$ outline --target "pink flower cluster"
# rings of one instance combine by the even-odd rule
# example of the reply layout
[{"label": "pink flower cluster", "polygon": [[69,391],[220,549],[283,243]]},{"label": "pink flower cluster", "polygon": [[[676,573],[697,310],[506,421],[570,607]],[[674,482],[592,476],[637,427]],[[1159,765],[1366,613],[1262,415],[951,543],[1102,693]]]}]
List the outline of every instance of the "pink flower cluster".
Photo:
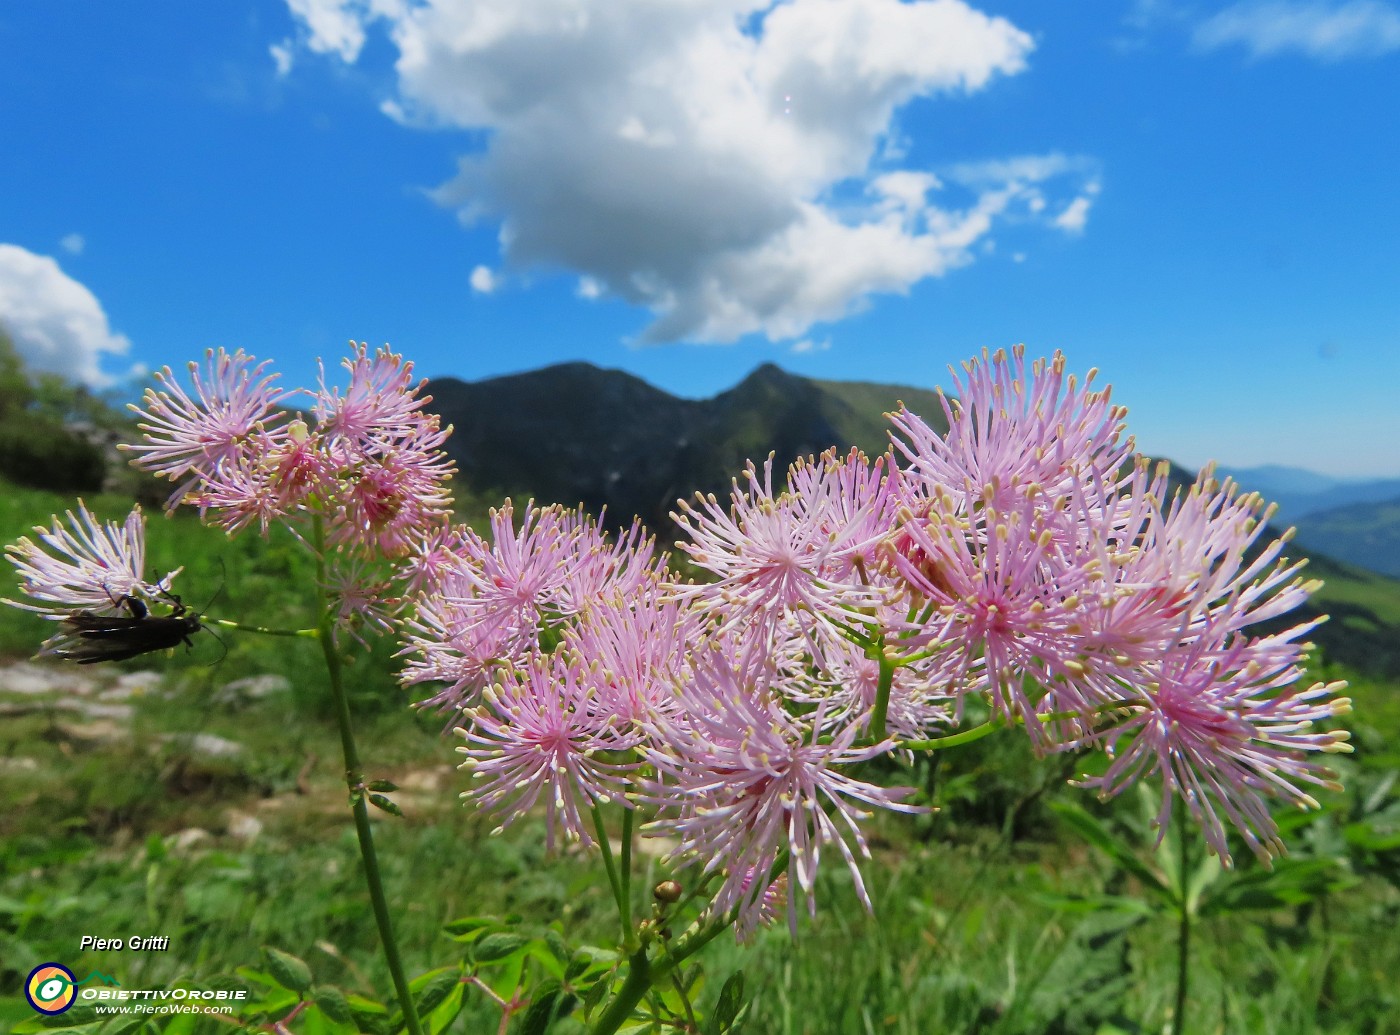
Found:
[{"label": "pink flower cluster", "polygon": [[[429,400],[412,377],[413,365],[385,347],[371,354],[366,344],[354,344],[342,365],[348,374],[348,387],[329,386],[322,367],[316,391],[277,389],[277,375],[242,352],[209,351],[203,366],[191,362],[189,390],[166,368],[155,374],[159,387],[145,392],[141,443],[121,447],[134,454],[132,464],[179,483],[167,506],[194,505],[206,521],[231,533],[256,525],[265,535],[273,522],[283,523],[305,539],[304,524],[313,517],[323,523],[326,546],[335,548],[337,563],[329,566],[328,581],[342,619],[387,630],[403,597],[394,581],[411,572],[402,565],[421,565],[421,543],[446,529],[452,504],[448,489],[452,468],[441,448],[450,432],[422,408]],[[299,397],[310,402],[308,412],[293,408]],[[383,559],[401,567],[386,574]]]},{"label": "pink flower cluster", "polygon": [[[412,380],[412,365],[385,347],[370,354],[366,344],[352,344],[352,355],[342,363],[350,375],[346,392],[327,386],[323,368],[317,391],[280,391],[267,365],[239,352],[209,351],[203,369],[191,362],[192,393],[178,382],[168,367],[155,374],[160,387],[145,392],[141,443],[127,446],[135,465],[180,483],[168,506],[190,503],[211,523],[232,532],[256,523],[264,533],[272,521],[292,521],[313,514],[325,518],[329,542],[369,556],[403,557],[431,530],[444,524],[451,505],[446,483],[453,470],[440,449],[451,430],[440,428],[437,417],[422,410],[427,401]],[[300,394],[311,398],[311,421],[288,405]]]},{"label": "pink flower cluster", "polygon": [[52,620],[64,620],[77,610],[99,615],[121,614],[126,597],[149,602],[167,594],[180,569],[170,572],[156,583],[147,582],[144,576],[145,560],[144,519],[138,504],[121,524],[99,521],[80,499],[78,514],[68,511],[66,525],[55,517],[50,528],[35,527],[40,545],[26,536],[4,548],[31,603],[4,599],[9,605],[40,613]]},{"label": "pink flower cluster", "polygon": [[1300,686],[1308,624],[1265,636],[1250,629],[1297,606],[1313,588],[1280,554],[1287,540],[1255,546],[1271,511],[1206,470],[1185,493],[1170,491],[1165,465],[1152,472],[1122,435],[1124,411],[1091,384],[1065,375],[1062,354],[1028,367],[1020,349],[970,361],[943,406],[946,432],[905,410],[893,415],[892,451],[872,461],[857,452],[799,461],[779,484],[771,462],[748,468],[726,502],[707,496],[681,505],[679,549],[709,578],[685,582],[657,560],[636,527],[612,545],[582,513],[527,507],[518,524],[509,505],[493,515],[490,544],[465,528],[444,533],[420,554],[421,592],[407,630],[405,682],[443,684],[425,704],[461,711],[472,800],[508,823],[542,802],[551,834],[591,842],[589,813],[605,801],[650,811],[648,832],[674,839],[673,862],[721,877],[714,908],[735,911],[741,933],[771,913],[775,889],[813,902],[815,873],[824,847],[843,858],[863,899],[860,861],[869,854],[861,826],[872,808],[911,810],[910,792],[865,781],[859,764],[955,728],[970,696],[989,702],[996,722],[1023,728],[1039,750],[1102,749],[1112,758],[1105,772],[1082,782],[1108,796],[1149,775],[1162,780],[1161,825],[1180,796],[1218,854],[1229,860],[1228,827],[1262,858],[1282,850],[1268,801],[1315,805],[1305,787],[1335,785],[1315,753],[1347,750],[1346,734],[1325,727],[1349,708],[1338,684]]},{"label": "pink flower cluster", "polygon": [[[397,626],[404,636],[402,682],[435,686],[423,704],[455,713],[472,782],[467,797],[506,825],[540,808],[550,837],[593,842],[599,805],[645,810],[647,833],[671,839],[673,864],[717,883],[712,906],[744,935],[773,917],[777,899],[813,906],[821,854],[840,856],[864,901],[865,822],[874,808],[915,811],[911,790],[871,782],[868,761],[888,752],[905,755],[959,726],[968,700],[985,701],[996,724],[1023,729],[1039,751],[1103,750],[1110,761],[1084,783],[1108,797],[1149,776],[1161,780],[1160,827],[1179,797],[1227,862],[1231,830],[1262,859],[1282,851],[1270,802],[1316,806],[1307,789],[1336,785],[1317,755],[1350,749],[1331,721],[1350,709],[1339,684],[1304,684],[1307,622],[1281,632],[1256,631],[1299,605],[1314,588],[1282,554],[1288,538],[1259,543],[1272,510],[1207,469],[1183,493],[1135,453],[1108,391],[1066,375],[1063,355],[1027,366],[1023,350],[980,355],[954,380],[956,401],[941,396],[945,431],[901,408],[884,457],[829,452],[775,473],[773,461],[749,466],[725,502],[709,495],[679,505],[680,550],[703,579],[677,576],[637,524],[613,540],[583,511],[507,504],[491,514],[488,538],[450,522],[444,437],[400,356],[355,345],[346,390],[327,387],[324,370],[307,415],[283,408],[292,395],[244,353],[211,353],[185,390],[166,369],[148,395],[135,463],[180,483],[171,503],[188,502],[226,530],[313,518],[341,557],[331,577],[343,618]],[[115,612],[126,595],[158,597],[169,585],[144,582],[141,515],[103,526],[86,511],[7,549],[34,604],[20,605],[61,618],[78,608]],[[395,614],[396,591],[412,605]]]}]

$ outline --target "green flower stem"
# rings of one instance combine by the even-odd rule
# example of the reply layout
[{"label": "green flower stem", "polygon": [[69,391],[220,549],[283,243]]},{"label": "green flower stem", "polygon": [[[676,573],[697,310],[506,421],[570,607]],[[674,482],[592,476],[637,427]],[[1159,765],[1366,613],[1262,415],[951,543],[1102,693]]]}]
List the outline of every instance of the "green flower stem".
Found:
[{"label": "green flower stem", "polygon": [[1179,845],[1179,916],[1177,974],[1175,996],[1175,1010],[1172,1029],[1173,1035],[1185,1035],[1185,1019],[1188,997],[1191,924],[1191,909],[1187,892],[1189,859],[1188,854],[1189,841],[1185,808],[1179,800],[1176,805],[1174,818],[1176,822]]},{"label": "green flower stem", "polygon": [[889,700],[896,663],[887,656],[883,648],[883,643],[879,643],[877,659],[878,667],[878,680],[875,699],[870,719],[869,734],[871,740],[877,743],[885,739]]},{"label": "green flower stem", "polygon": [[623,808],[620,879],[622,922],[624,931],[630,933],[632,928],[631,905],[631,893],[630,889],[632,870],[633,831],[635,814],[632,808]]},{"label": "green flower stem", "polygon": [[1006,723],[999,717],[995,717],[979,725],[949,736],[919,741],[902,741],[897,744],[898,747],[917,751],[935,751],[974,742],[1004,727]]},{"label": "green flower stem", "polygon": [[316,633],[321,645],[336,706],[347,785],[349,789],[353,815],[369,893],[385,957],[408,1032],[412,1035],[422,1035],[422,1030],[406,979],[393,929],[373,841],[362,769],[353,735],[351,713],[341,674],[341,661],[334,640],[334,618],[326,588],[326,574],[324,531],[321,517],[313,518],[314,547],[316,552],[317,580],[322,597],[321,615]]},{"label": "green flower stem", "polygon": [[296,629],[297,630],[277,629],[249,625],[225,619],[208,619],[206,623],[238,631],[255,633],[274,636],[306,638],[319,638],[321,634],[319,628]]},{"label": "green flower stem", "polygon": [[600,806],[595,802],[590,809],[599,846],[622,926],[624,946],[630,950],[636,947],[635,939],[630,924],[630,912],[623,882],[619,876],[618,869],[612,850]]},{"label": "green flower stem", "polygon": [[646,948],[641,947],[629,957],[627,975],[623,984],[593,1027],[591,1035],[613,1035],[630,1017],[634,1008],[654,985],[651,963]]},{"label": "green flower stem", "polygon": [[633,1011],[649,991],[668,981],[682,963],[731,926],[733,916],[690,931],[673,946],[663,959],[653,961],[648,955],[646,945],[629,955],[627,975],[622,986],[592,1028],[591,1035],[613,1035],[631,1016]]},{"label": "green flower stem", "polygon": [[[1020,723],[1022,719],[1018,716],[1008,719],[995,715],[984,723],[955,734],[926,740],[897,742],[896,747],[916,751],[935,751],[974,742],[998,730]],[[1105,713],[1119,709],[1132,707],[1138,703],[1130,700],[1115,700],[1100,705],[1092,710],[1091,714]],[[1055,712],[1035,717],[1042,723],[1047,723],[1084,717],[1079,712]]]}]

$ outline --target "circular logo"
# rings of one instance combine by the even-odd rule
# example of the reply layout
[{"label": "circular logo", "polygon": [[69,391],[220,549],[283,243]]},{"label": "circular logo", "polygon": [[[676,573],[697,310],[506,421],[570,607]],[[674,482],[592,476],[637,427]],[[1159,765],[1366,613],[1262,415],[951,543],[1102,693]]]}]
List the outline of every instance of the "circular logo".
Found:
[{"label": "circular logo", "polygon": [[25,985],[25,994],[29,1003],[36,1011],[48,1015],[62,1014],[71,1007],[76,998],[74,974],[65,966],[53,962],[40,964],[31,971]]}]

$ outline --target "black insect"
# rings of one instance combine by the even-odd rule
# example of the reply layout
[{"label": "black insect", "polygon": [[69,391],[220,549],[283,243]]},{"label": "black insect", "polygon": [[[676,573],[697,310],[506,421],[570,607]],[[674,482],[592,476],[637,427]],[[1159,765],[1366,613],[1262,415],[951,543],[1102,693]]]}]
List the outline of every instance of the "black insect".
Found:
[{"label": "black insect", "polygon": [[82,664],[124,660],[143,654],[175,647],[182,642],[192,648],[191,636],[202,629],[201,615],[192,611],[173,594],[165,594],[172,603],[171,614],[164,616],[152,616],[143,600],[126,594],[113,601],[128,614],[99,615],[87,610],[77,611],[62,620],[62,630],[47,653]]}]

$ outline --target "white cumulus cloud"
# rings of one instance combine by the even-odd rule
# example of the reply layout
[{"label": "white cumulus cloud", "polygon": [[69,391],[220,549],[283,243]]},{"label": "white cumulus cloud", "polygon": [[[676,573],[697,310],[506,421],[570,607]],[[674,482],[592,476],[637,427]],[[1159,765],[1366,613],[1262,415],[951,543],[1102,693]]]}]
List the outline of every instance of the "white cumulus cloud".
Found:
[{"label": "white cumulus cloud", "polygon": [[126,336],[113,332],[98,300],[87,287],[65,274],[54,259],[37,254],[15,245],[0,243],[0,324],[11,337],[21,357],[32,369],[62,374],[69,379],[97,388],[109,386],[115,379],[101,370],[102,356],[126,354],[130,344]]},{"label": "white cumulus cloud", "polygon": [[1375,57],[1400,49],[1400,9],[1378,0],[1349,0],[1339,3],[1316,0],[1247,0],[1224,9],[1199,25],[1194,32],[1194,43],[1200,49],[1213,49],[1235,44],[1243,45],[1256,58],[1292,51],[1325,61]]},{"label": "white cumulus cloud", "polygon": [[800,338],[814,323],[839,319],[876,293],[905,292],[915,283],[972,261],[974,245],[1002,215],[1051,223],[1028,208],[1031,197],[1058,190],[1050,210],[1062,213],[1093,172],[1080,160],[1051,155],[997,171],[986,163],[979,181],[893,166],[905,150],[896,112],[914,98],[972,93],[1026,68],[1032,38],[1004,18],[988,16],[961,0],[530,0],[287,0],[310,50],[355,61],[372,24],[379,21],[398,52],[395,93],[380,107],[409,127],[470,129],[484,141],[432,195],[464,220],[496,222],[506,267],[568,271],[579,278],[583,297],[619,297],[654,314],[643,341],[729,341],[757,331],[773,339]]},{"label": "white cumulus cloud", "polygon": [[482,294],[492,294],[499,286],[499,280],[495,273],[488,267],[484,265],[478,265],[472,271],[469,278],[470,285],[475,292]]},{"label": "white cumulus cloud", "polygon": [[273,60],[279,77],[285,77],[290,74],[293,67],[295,54],[294,45],[291,40],[285,40],[269,46],[269,53]]},{"label": "white cumulus cloud", "polygon": [[1087,225],[1088,215],[1092,202],[1090,197],[1083,195],[1075,198],[1054,221],[1055,225],[1068,233],[1075,234],[1082,233]]}]

